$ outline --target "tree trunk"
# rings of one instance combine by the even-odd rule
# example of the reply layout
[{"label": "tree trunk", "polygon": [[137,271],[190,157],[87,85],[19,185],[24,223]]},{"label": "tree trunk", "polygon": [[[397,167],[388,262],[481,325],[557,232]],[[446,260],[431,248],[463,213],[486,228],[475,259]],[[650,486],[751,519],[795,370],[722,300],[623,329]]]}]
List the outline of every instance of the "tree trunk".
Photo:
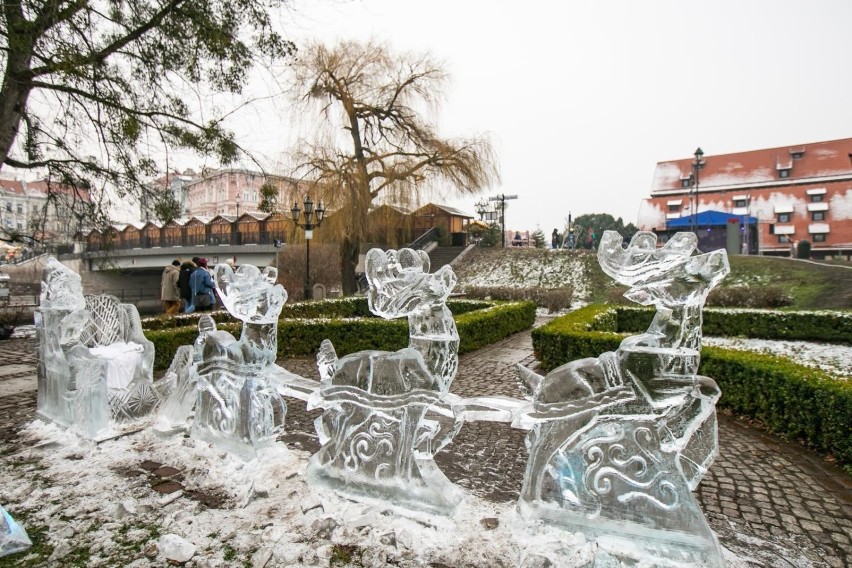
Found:
[{"label": "tree trunk", "polygon": [[[32,88],[29,79],[23,79],[28,76],[31,59],[29,45],[24,53],[11,50],[8,55],[4,72],[2,88],[0,86],[0,170],[9,156],[19,131],[20,125],[24,115],[29,94]],[[11,39],[9,45],[13,45]]]},{"label": "tree trunk", "polygon": [[343,240],[340,250],[341,276],[343,291],[344,295],[352,295],[358,292],[358,283],[356,271],[360,254],[360,239],[356,236],[346,236]]}]

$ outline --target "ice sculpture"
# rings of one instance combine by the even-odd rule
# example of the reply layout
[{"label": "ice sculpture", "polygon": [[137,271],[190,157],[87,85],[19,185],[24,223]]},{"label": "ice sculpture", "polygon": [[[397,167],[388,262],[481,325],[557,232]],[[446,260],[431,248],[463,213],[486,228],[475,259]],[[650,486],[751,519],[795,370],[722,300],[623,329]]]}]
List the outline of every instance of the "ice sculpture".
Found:
[{"label": "ice sculpture", "polygon": [[171,370],[175,387],[166,403],[167,419],[173,423],[181,422],[181,416],[189,413],[194,392],[195,414],[191,430],[192,436],[215,444],[246,459],[252,459],[259,448],[272,444],[280,433],[287,405],[265,375],[274,364],[277,352],[277,321],[288,295],[280,284],[276,284],[277,270],[270,266],[261,271],[253,265],[242,265],[235,272],[227,263],[215,266],[214,280],[217,292],[229,313],[244,323],[239,341],[229,332],[217,329],[213,320],[207,313],[199,319],[199,336],[194,346],[180,349]]},{"label": "ice sculpture", "polygon": [[362,351],[338,358],[329,340],[323,341],[317,357],[320,374],[320,389],[309,399],[309,408],[322,407],[325,411],[315,424],[323,447],[312,458],[308,468],[310,479],[341,491],[362,497],[386,499],[417,509],[439,512],[449,512],[461,498],[460,490],[449,482],[433,461],[433,455],[451,440],[462,423],[451,420],[453,395],[447,393],[457,370],[459,337],[446,300],[456,283],[456,277],[449,265],[430,275],[428,255],[424,252],[407,249],[383,251],[374,248],[367,253],[365,263],[369,285],[368,300],[371,312],[387,319],[408,316],[410,345],[396,352]]},{"label": "ice sculpture", "polygon": [[1,505],[0,507],[0,557],[24,550],[33,545],[26,532],[7,512]]},{"label": "ice sculpture", "polygon": [[136,306],[121,303],[112,295],[83,295],[80,276],[53,258],[49,258],[44,273],[40,305],[35,314],[39,355],[38,378],[38,411],[40,415],[63,426],[77,429],[81,435],[93,439],[106,435],[117,426],[130,423],[151,413],[161,401],[153,383],[154,346],[143,334]]},{"label": "ice sculpture", "polygon": [[656,248],[656,235],[640,231],[625,250],[618,232],[605,231],[597,255],[605,272],[631,289],[624,295],[640,304],[657,306],[655,316],[647,332],[624,339],[617,351],[568,363],[543,376],[518,367],[531,403],[515,421],[533,425],[526,441],[530,453],[520,500],[521,510],[531,517],[543,519],[597,537],[601,544],[611,543],[620,554],[633,550],[646,564],[723,566],[720,548],[692,493],[718,453],[715,404],[721,394],[713,379],[697,375],[701,344],[702,307],[709,291],[730,271],[725,250],[693,255],[697,240],[693,233],[678,233],[661,248]]}]

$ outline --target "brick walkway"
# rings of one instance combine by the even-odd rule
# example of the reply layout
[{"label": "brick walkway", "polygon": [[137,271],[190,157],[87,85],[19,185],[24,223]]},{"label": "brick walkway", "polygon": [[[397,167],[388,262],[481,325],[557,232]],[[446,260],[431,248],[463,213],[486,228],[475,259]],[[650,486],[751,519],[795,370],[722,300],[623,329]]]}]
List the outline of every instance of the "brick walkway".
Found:
[{"label": "brick walkway", "polygon": [[[814,453],[765,432],[744,421],[722,413],[719,420],[720,454],[696,493],[709,522],[723,546],[755,567],[852,566],[852,478]],[[477,496],[497,502],[516,501],[526,463],[524,433],[499,423],[466,423],[451,445],[435,457],[447,477]],[[451,390],[462,396],[493,394],[519,397],[513,366],[519,362],[532,368],[536,366],[529,333],[522,333],[476,352],[461,356],[459,372]],[[0,456],[35,409],[35,352],[33,340],[0,341]],[[310,451],[319,448],[312,423],[320,411],[306,412],[303,401],[289,400],[286,442]],[[317,379],[314,360],[296,358],[278,361],[287,370]],[[1,385],[12,380],[20,381],[29,376],[23,391],[5,395]],[[3,374],[14,365],[30,366],[28,375],[19,370]]]}]

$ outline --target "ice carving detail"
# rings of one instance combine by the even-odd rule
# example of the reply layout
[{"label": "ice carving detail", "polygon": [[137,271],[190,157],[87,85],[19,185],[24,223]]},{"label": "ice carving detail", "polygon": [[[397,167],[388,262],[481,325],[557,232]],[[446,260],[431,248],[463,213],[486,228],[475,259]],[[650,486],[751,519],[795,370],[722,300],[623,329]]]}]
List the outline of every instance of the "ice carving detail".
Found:
[{"label": "ice carving detail", "polygon": [[316,425],[322,447],[309,464],[309,474],[313,480],[355,495],[388,499],[413,508],[441,512],[451,511],[460,498],[460,491],[446,479],[431,457],[453,438],[461,423],[453,420],[452,396],[448,392],[458,366],[458,334],[446,301],[456,283],[456,277],[449,265],[429,274],[429,258],[425,252],[408,249],[384,251],[372,248],[367,254],[365,264],[369,284],[368,301],[371,312],[387,319],[408,317],[410,345],[396,352],[362,351],[338,358],[333,345],[327,340],[323,341],[317,359],[321,378],[319,390],[309,399],[309,407],[325,408]]},{"label": "ice carving detail", "polygon": [[715,404],[721,393],[713,380],[696,374],[700,360],[702,309],[709,291],[730,271],[725,250],[693,255],[697,241],[693,233],[679,233],[658,249],[654,233],[637,233],[625,250],[619,233],[606,231],[597,252],[600,265],[609,276],[630,287],[625,296],[641,304],[656,306],[654,319],[646,332],[625,338],[616,352],[570,362],[542,376],[519,366],[519,372],[530,404],[515,421],[533,425],[526,440],[530,452],[521,495],[521,508],[526,514],[597,536],[626,540],[660,563],[685,560],[707,566],[724,566],[719,547],[692,493],[718,453]]},{"label": "ice carving detail", "polygon": [[42,284],[41,303],[35,314],[38,343],[38,413],[44,417],[66,427],[72,427],[85,437],[97,438],[147,416],[159,405],[161,398],[153,382],[154,345],[143,334],[136,306],[120,303],[117,298],[107,295],[84,295],[79,275],[52,257],[47,260]]},{"label": "ice carving detail", "polygon": [[254,458],[258,449],[273,443],[281,431],[287,405],[265,375],[274,364],[277,353],[277,321],[288,296],[282,285],[276,283],[278,270],[269,266],[262,271],[253,265],[241,265],[235,272],[227,263],[215,266],[214,282],[218,294],[229,313],[244,323],[239,341],[228,331],[218,330],[212,318],[207,313],[199,318],[199,335],[194,347],[179,351],[171,369],[174,390],[164,406],[168,410],[167,421],[179,423],[181,414],[190,412],[193,391],[195,395],[195,415],[191,430],[192,436],[213,443],[246,459]]}]

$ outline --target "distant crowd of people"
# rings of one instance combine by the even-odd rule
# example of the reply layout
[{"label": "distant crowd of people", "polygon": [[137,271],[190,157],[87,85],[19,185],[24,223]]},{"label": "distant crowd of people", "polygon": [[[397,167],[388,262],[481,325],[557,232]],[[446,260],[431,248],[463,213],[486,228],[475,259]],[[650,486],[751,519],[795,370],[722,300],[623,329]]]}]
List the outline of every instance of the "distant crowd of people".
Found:
[{"label": "distant crowd of people", "polygon": [[216,304],[216,298],[213,281],[206,257],[193,257],[191,261],[174,260],[171,264],[164,269],[161,282],[161,297],[165,313],[169,315],[180,313],[192,313],[196,311],[211,311]]}]

